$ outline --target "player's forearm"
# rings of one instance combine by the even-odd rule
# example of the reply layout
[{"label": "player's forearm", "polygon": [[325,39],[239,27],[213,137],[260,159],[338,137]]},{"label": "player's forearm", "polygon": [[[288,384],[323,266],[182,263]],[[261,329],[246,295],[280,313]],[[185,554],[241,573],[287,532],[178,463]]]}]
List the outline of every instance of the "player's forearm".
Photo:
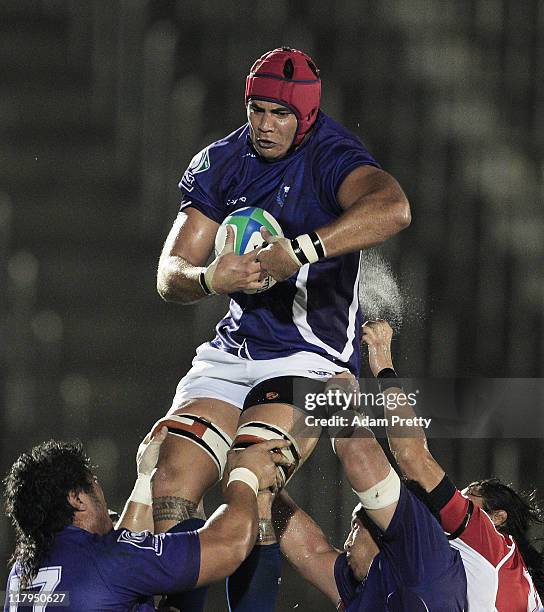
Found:
[{"label": "player's forearm", "polygon": [[[445,472],[432,456],[427,446],[427,439],[423,427],[418,425],[414,409],[406,399],[406,394],[400,389],[391,388],[385,391],[388,400],[395,407],[389,413],[388,425],[386,429],[390,449],[400,469],[406,478],[416,481],[429,492],[435,488],[441,481]],[[398,417],[393,424],[392,418],[393,414]]]},{"label": "player's forearm", "polygon": [[200,284],[199,279],[200,274],[205,268],[193,265],[186,260],[178,256],[167,255],[160,258],[157,277],[157,290],[160,296],[167,302],[173,302],[181,304],[190,304],[198,301],[207,296]]},{"label": "player's forearm", "polygon": [[374,189],[358,199],[334,222],[316,230],[323,243],[328,257],[336,256],[369,248],[380,244],[410,225],[411,217],[409,204],[406,197],[394,179],[385,173],[375,179]]},{"label": "player's forearm", "polygon": [[225,493],[225,503],[217,509],[202,528],[198,530],[200,542],[201,556],[200,571],[197,586],[211,583],[232,574],[252,550],[256,540],[258,528],[258,517],[256,497],[254,492],[245,484],[241,482],[234,482],[229,485]]},{"label": "player's forearm", "polygon": [[128,500],[124,508],[120,518],[115,527],[115,529],[127,529],[134,532],[147,531],[153,533],[154,527],[152,510],[152,506]]},{"label": "player's forearm", "polygon": [[324,593],[336,604],[339,598],[334,579],[334,564],[339,552],[331,546],[321,529],[283,490],[273,503],[273,522],[279,538],[281,552],[302,577]]},{"label": "player's forearm", "polygon": [[[423,452],[426,448],[426,436],[423,427],[418,424],[417,416],[406,394],[401,388],[395,387],[391,387],[383,391],[386,397],[388,422],[386,429],[390,449],[397,459],[408,453],[417,452]],[[393,420],[393,416],[398,417]]]},{"label": "player's forearm", "polygon": [[245,558],[254,546],[258,531],[258,509],[255,494],[244,483],[234,482],[229,485],[224,493],[225,503],[213,514],[205,525],[205,529],[212,529],[217,540],[226,542],[231,550],[238,552],[237,557]]}]

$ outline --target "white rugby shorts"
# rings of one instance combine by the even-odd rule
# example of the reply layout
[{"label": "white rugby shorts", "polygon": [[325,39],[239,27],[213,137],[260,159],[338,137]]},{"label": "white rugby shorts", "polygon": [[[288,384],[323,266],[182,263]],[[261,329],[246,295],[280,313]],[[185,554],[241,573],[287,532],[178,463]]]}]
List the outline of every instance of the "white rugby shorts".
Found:
[{"label": "white rugby shorts", "polygon": [[336,374],[347,370],[341,366],[337,366],[324,357],[307,351],[302,351],[286,357],[264,360],[249,360],[217,349],[206,343],[199,346],[191,368],[178,384],[169,414],[173,413],[183,403],[190,399],[211,398],[224,401],[242,409],[246,397],[251,388],[266,379],[283,376],[297,376],[319,380],[326,380]]}]

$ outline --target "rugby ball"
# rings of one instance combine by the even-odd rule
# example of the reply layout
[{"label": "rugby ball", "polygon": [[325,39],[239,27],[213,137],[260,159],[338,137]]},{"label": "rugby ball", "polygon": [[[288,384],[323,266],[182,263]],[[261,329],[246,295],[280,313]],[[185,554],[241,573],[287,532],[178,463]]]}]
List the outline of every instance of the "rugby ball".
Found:
[{"label": "rugby ball", "polygon": [[[234,253],[241,255],[248,253],[263,245],[264,241],[260,232],[260,228],[265,227],[273,236],[283,236],[283,232],[279,224],[271,214],[264,210],[258,207],[245,207],[235,211],[224,219],[217,232],[215,240],[215,249],[216,257],[223,249],[226,241],[228,225],[232,226],[234,233]],[[277,282],[268,275],[262,289],[243,291],[246,293],[259,293],[268,290]]]}]

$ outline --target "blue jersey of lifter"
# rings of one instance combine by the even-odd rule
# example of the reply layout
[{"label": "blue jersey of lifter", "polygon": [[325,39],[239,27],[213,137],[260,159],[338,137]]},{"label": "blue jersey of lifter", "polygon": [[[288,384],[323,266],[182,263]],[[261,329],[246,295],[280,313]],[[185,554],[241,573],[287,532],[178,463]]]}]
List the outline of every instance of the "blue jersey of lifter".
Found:
[{"label": "blue jersey of lifter", "polygon": [[[357,167],[364,165],[379,166],[357,138],[321,112],[308,140],[284,158],[271,162],[264,161],[256,154],[249,141],[247,125],[209,146],[193,158],[179,185],[183,195],[181,210],[190,207],[196,208],[209,218],[220,223],[235,210],[249,205],[264,208],[277,219],[286,237],[291,239],[334,221],[343,211],[336,198],[339,187],[346,176]],[[296,275],[260,294],[232,293],[229,312],[218,324],[212,346],[247,359],[268,359],[287,356],[300,351],[315,352],[358,375],[359,368],[359,339],[361,318],[358,294],[360,253],[356,252],[303,266]]]},{"label": "blue jersey of lifter", "polygon": [[467,610],[465,571],[458,551],[452,549],[439,524],[424,504],[402,485],[399,502],[392,520],[387,530],[374,535],[380,551],[373,560],[367,576],[361,583],[356,580],[347,564],[346,552],[337,558],[334,570],[337,587],[347,612],[462,612]]},{"label": "blue jersey of lifter", "polygon": [[[55,536],[53,547],[34,580],[30,592],[55,598],[58,603],[63,594],[70,604],[57,609],[76,612],[140,611],[147,612],[154,610],[151,596],[158,593],[177,592],[193,588],[197,581],[200,568],[200,544],[197,532],[159,534],[154,536],[148,532],[133,533],[127,530],[114,530],[103,536],[85,531],[70,525]],[[18,592],[17,564],[11,570],[6,591]],[[10,605],[7,595],[4,612],[35,610],[45,608],[23,605]]]}]

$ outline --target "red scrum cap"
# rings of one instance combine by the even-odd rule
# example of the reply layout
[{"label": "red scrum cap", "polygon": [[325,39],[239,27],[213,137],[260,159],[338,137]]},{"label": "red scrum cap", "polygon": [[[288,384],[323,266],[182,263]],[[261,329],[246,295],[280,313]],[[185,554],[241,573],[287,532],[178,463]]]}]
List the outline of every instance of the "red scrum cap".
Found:
[{"label": "red scrum cap", "polygon": [[287,47],[281,47],[262,55],[253,65],[246,79],[245,100],[246,106],[250,99],[259,99],[276,103],[286,106],[296,115],[298,125],[293,144],[298,145],[314,124],[319,110],[321,89],[319,70],[311,58],[301,51]]}]

